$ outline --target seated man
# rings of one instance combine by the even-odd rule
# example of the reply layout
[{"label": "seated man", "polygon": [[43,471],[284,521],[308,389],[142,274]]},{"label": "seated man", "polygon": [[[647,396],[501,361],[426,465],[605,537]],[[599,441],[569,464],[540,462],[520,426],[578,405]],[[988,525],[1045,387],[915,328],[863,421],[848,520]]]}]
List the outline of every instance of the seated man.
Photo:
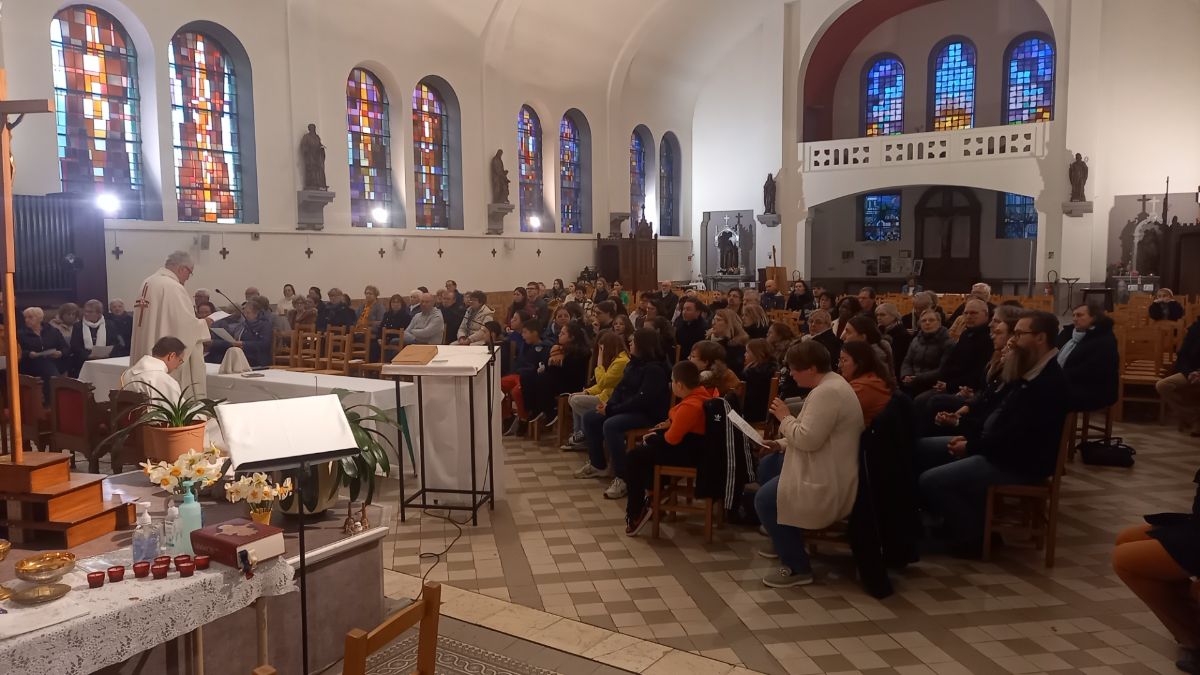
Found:
[{"label": "seated man", "polygon": [[671,281],[667,280],[659,281],[659,290],[656,294],[652,294],[652,300],[657,306],[658,314],[670,318],[674,315],[680,297],[674,293]]},{"label": "seated man", "polygon": [[1178,353],[1175,366],[1176,373],[1157,382],[1156,388],[1162,398],[1177,414],[1180,431],[1200,437],[1200,318],[1189,327]]},{"label": "seated man", "polygon": [[1080,412],[1102,410],[1116,403],[1118,395],[1120,361],[1118,344],[1113,331],[1113,320],[1106,316],[1101,306],[1082,304],[1073,309],[1073,325],[1064,327],[1057,338],[1056,345],[1059,350],[1057,358],[1067,380],[1070,393],[1070,410]]},{"label": "seated man", "polygon": [[977,299],[987,304],[987,311],[990,316],[996,307],[991,302],[991,296],[992,290],[989,284],[983,283],[977,283],[971,286],[970,297],[963,303],[959,305],[947,320],[947,325],[952,325],[960,316],[964,314],[967,307],[967,303],[972,299]]},{"label": "seated man", "polygon": [[353,328],[357,322],[358,316],[350,304],[350,298],[338,288],[331,288],[328,293],[330,300],[326,308],[326,327],[343,327],[349,330]]},{"label": "seated man", "polygon": [[763,579],[763,584],[774,589],[810,584],[813,576],[804,541],[804,530],[819,530],[849,516],[857,494],[859,440],[865,427],[862,409],[850,384],[832,370],[829,352],[820,342],[810,340],[793,344],[787,352],[786,361],[792,378],[799,387],[811,390],[798,416],[791,416],[787,404],[778,398],[771,403],[770,411],[780,422],[780,440],[768,442],[767,449],[771,452],[763,458],[756,473],[760,487],[755,497],[755,509],[773,544],[773,549],[758,552],[763,556],[780,560],[780,568]]},{"label": "seated man", "polygon": [[948,447],[950,453],[962,459],[925,471],[918,479],[923,500],[943,516],[950,537],[952,552],[963,557],[978,557],[982,548],[986,500],[989,486],[1001,484],[1039,484],[1055,472],[1063,424],[1068,411],[1069,390],[1053,346],[1058,330],[1058,318],[1048,312],[1030,311],[1022,314],[1016,325],[1009,361],[1015,370],[1008,393],[976,431],[952,439]]},{"label": "seated man", "polygon": [[543,327],[538,319],[532,317],[522,325],[520,332],[525,347],[517,357],[514,366],[514,372],[501,378],[501,388],[504,393],[509,394],[515,408],[514,418],[504,435],[509,436],[523,435],[528,421],[528,407],[525,399],[527,391],[530,398],[529,404],[534,403],[537,375],[544,371],[551,352],[551,344],[541,338]]},{"label": "seated man", "polygon": [[783,295],[779,293],[777,282],[773,279],[767,279],[765,283],[765,290],[760,297],[760,301],[761,305],[765,311],[780,310],[785,309],[787,300]]},{"label": "seated man", "polygon": [[[938,410],[952,410],[961,405],[963,388],[974,389],[980,387],[994,350],[989,324],[990,315],[986,303],[977,299],[969,299],[964,312],[966,327],[936,374],[933,387],[916,397],[918,420],[929,421]],[[953,397],[952,401],[934,401],[943,394]]]},{"label": "seated man", "polygon": [[681,401],[668,412],[668,420],[655,426],[651,432],[643,437],[642,443],[628,453],[626,474],[627,496],[626,535],[636,536],[650,520],[651,510],[646,491],[652,484],[655,466],[663,465],[689,467],[697,467],[701,459],[705,429],[704,402],[716,396],[717,392],[700,384],[700,369],[690,361],[682,360],[672,368],[671,393]]},{"label": "seated man", "polygon": [[709,328],[704,318],[704,308],[699,299],[692,297],[685,297],[679,304],[681,309],[679,316],[674,322],[675,338],[682,355],[690,354],[693,346],[698,342],[703,341]]},{"label": "seated man", "polygon": [[181,397],[181,387],[172,374],[184,361],[185,344],[177,338],[168,336],[159,339],[153,346],[151,354],[144,356],[131,367],[122,373],[119,381],[122,389],[142,393],[150,399],[158,399],[176,403]]},{"label": "seated man", "polygon": [[424,292],[419,295],[419,310],[414,315],[404,336],[405,344],[439,345],[443,342],[445,327],[441,311],[435,306],[436,298],[430,293]]}]

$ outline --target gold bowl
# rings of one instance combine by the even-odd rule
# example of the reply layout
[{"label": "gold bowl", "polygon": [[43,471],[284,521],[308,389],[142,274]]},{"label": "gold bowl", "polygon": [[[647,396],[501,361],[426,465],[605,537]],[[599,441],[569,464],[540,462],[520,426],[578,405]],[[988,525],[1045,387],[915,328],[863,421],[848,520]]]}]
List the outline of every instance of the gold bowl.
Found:
[{"label": "gold bowl", "polygon": [[4,539],[0,539],[0,561],[3,561],[11,550],[12,544],[9,540]]},{"label": "gold bowl", "polygon": [[42,604],[56,600],[66,595],[72,588],[66,584],[56,583],[57,584],[42,585],[31,587],[21,591],[15,592],[12,596],[12,600],[25,605],[35,605]]},{"label": "gold bowl", "polygon": [[15,568],[16,576],[21,580],[37,583],[44,583],[57,580],[72,570],[75,566],[76,556],[72,553],[65,551],[44,553],[19,561]]}]

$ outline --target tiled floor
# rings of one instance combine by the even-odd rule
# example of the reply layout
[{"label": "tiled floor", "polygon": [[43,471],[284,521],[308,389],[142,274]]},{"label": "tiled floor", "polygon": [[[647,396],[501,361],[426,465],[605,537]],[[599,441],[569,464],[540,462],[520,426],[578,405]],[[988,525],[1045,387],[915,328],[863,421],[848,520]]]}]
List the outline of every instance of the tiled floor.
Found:
[{"label": "tiled floor", "polygon": [[[528,441],[509,442],[502,470],[507,496],[473,528],[469,527],[429,578],[457,587],[756,671],[793,674],[826,672],[895,673],[1174,673],[1175,647],[1162,628],[1111,572],[1109,557],[1114,534],[1149,512],[1189,509],[1194,487],[1190,480],[1200,462],[1200,443],[1162,425],[1130,425],[1115,430],[1138,450],[1137,465],[1129,470],[1072,465],[1064,481],[1056,568],[1044,569],[1041,552],[1015,545],[1000,548],[991,563],[963,561],[931,553],[894,580],[896,594],[880,602],[865,594],[855,580],[850,559],[833,548],[815,560],[819,583],[799,589],[771,590],[759,581],[772,564],[752,552],[764,540],[754,529],[735,526],[719,528],[712,544],[703,543],[699,518],[665,524],[661,539],[623,535],[623,503],[603,499],[601,482],[571,478],[583,455]],[[409,511],[409,521],[394,528],[392,569],[419,577],[433,562],[417,555],[443,551],[457,532],[444,520]],[[540,621],[538,614],[512,616],[513,621]]]}]

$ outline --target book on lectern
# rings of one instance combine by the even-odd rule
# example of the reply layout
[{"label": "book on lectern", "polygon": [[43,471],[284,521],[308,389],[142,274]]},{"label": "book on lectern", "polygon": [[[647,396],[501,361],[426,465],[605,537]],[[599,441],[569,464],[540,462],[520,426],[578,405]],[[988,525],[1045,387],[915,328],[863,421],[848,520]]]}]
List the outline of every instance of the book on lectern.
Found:
[{"label": "book on lectern", "polygon": [[303,464],[315,464],[357,454],[359,450],[338,396],[327,394],[303,397],[234,404],[225,403],[216,407],[217,416],[235,471],[268,471],[299,467]]}]

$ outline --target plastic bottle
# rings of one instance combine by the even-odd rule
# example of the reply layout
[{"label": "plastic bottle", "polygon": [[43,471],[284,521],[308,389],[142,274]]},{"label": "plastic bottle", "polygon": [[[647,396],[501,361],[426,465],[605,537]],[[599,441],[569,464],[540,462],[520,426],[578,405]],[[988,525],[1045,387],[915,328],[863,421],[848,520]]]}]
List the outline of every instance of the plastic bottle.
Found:
[{"label": "plastic bottle", "polygon": [[132,547],[133,562],[146,561],[152,561],[159,553],[161,535],[158,528],[153,522],[149,513],[150,502],[139,502],[137,506],[138,514],[136,527],[133,534]]},{"label": "plastic bottle", "polygon": [[202,528],[202,518],[201,505],[196,501],[193,489],[189,486],[185,493],[183,502],[178,510],[178,516],[175,547],[177,554],[193,554],[190,535],[194,531]]},{"label": "plastic bottle", "polygon": [[177,550],[179,514],[179,509],[173,502],[168,508],[163,522],[162,545],[162,549],[172,555],[180,554],[182,551]]}]

